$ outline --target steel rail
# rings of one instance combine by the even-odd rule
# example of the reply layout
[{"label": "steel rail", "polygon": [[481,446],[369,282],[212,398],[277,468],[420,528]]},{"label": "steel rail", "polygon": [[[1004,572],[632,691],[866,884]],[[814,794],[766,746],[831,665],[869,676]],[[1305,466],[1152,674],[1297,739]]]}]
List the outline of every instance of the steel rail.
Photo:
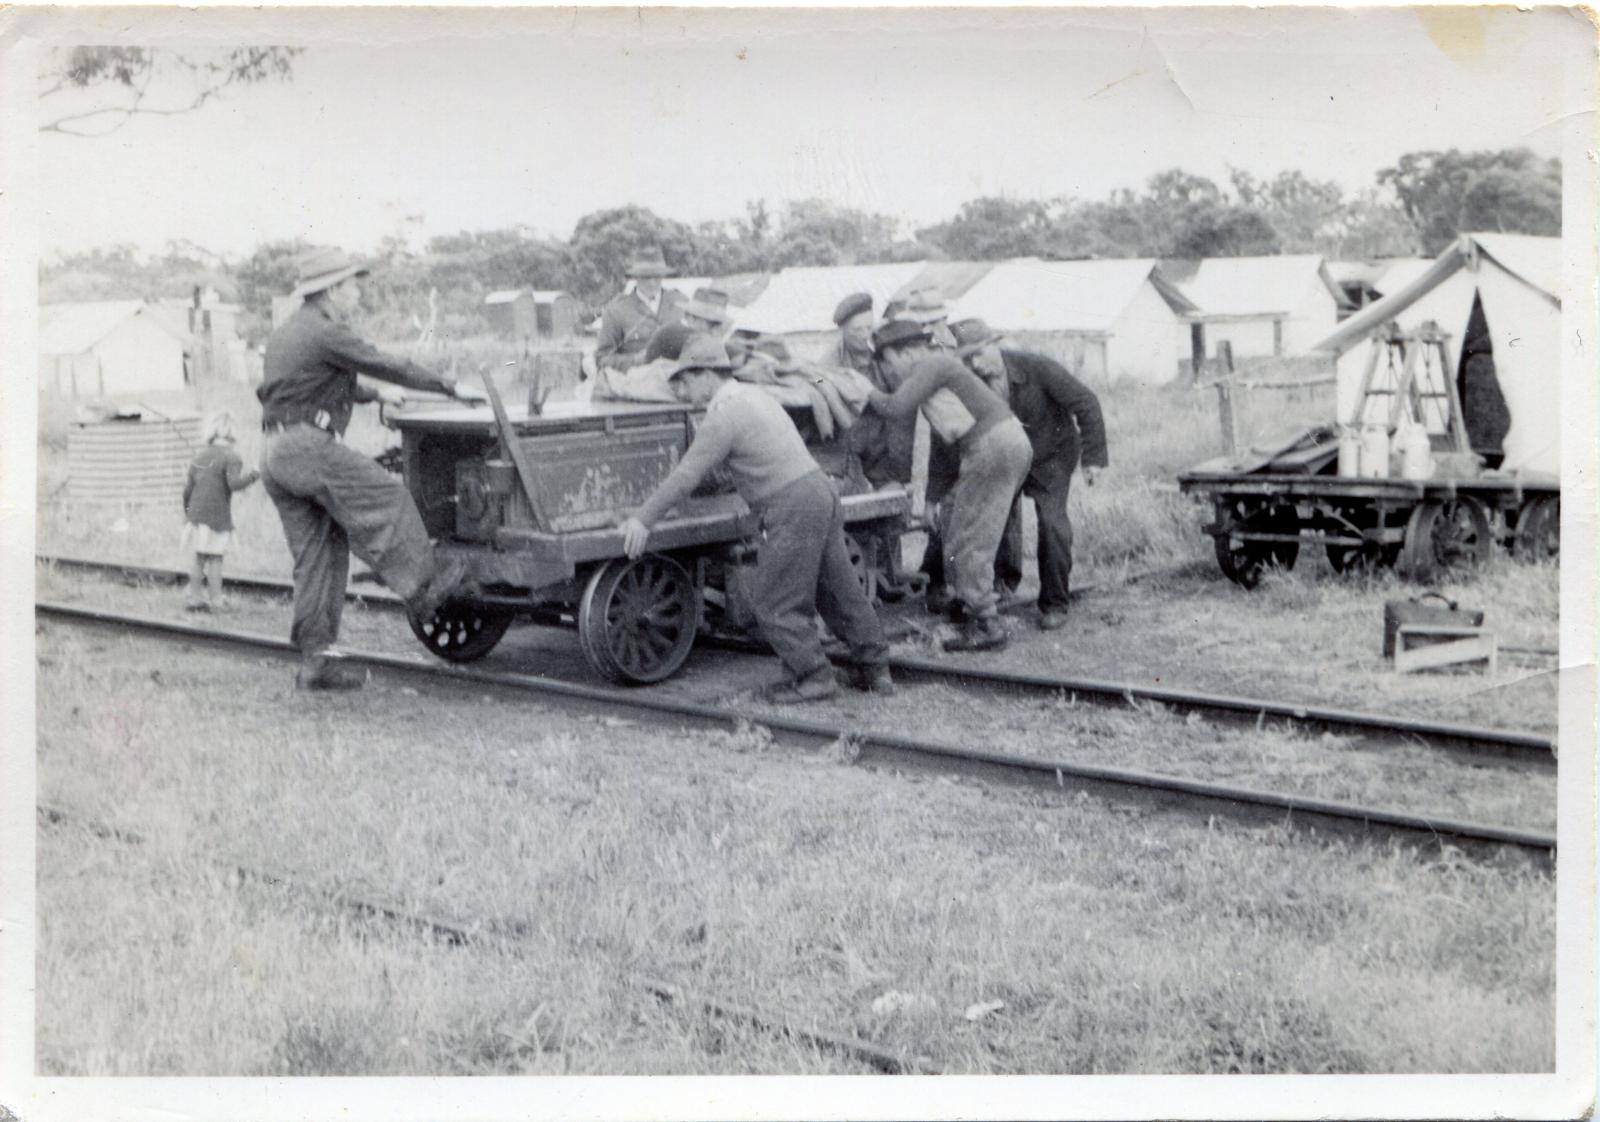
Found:
[{"label": "steel rail", "polygon": [[[373,901],[338,889],[318,888],[288,875],[212,858],[209,863],[225,869],[239,880],[282,889],[369,921],[378,920],[428,936],[455,948],[484,940],[486,936],[516,941],[527,936],[525,923],[428,916],[391,903]],[[632,986],[669,1004],[699,1008],[715,1017],[746,1022],[763,1031],[801,1041],[817,1048],[856,1058],[886,1074],[938,1074],[938,1070],[917,1059],[909,1059],[881,1045],[849,1035],[798,1026],[785,1017],[702,994],[695,994],[657,978],[637,977]],[[101,839],[142,846],[148,839],[137,831],[112,826],[44,802],[36,804],[36,816],[47,825],[79,827]]]},{"label": "steel rail", "polygon": [[[1556,837],[1525,830],[1233,786],[1129,769],[1013,756],[952,743],[787,716],[744,711],[671,698],[644,691],[598,687],[532,675],[475,670],[375,652],[344,651],[345,662],[439,686],[469,685],[558,700],[590,713],[597,708],[676,718],[686,726],[724,730],[747,725],[764,727],[779,741],[805,747],[852,744],[861,763],[973,775],[1010,784],[1092,795],[1139,808],[1173,810],[1205,821],[1217,817],[1250,825],[1284,824],[1307,831],[1394,841],[1431,850],[1452,846],[1480,856],[1512,855],[1546,868],[1554,867]],[[297,653],[284,639],[43,601],[36,603],[37,616],[74,624],[118,629],[234,649],[248,648],[288,655]]]},{"label": "steel rail", "polygon": [[[1100,705],[1121,706],[1138,702],[1153,703],[1243,723],[1280,719],[1311,730],[1414,737],[1440,747],[1484,757],[1509,759],[1542,767],[1554,767],[1557,749],[1552,737],[1532,732],[1425,720],[1374,712],[1070,676],[1040,674],[964,664],[952,664],[914,656],[891,655],[888,662],[898,679],[972,689],[975,685],[997,691],[1055,696],[1069,693]],[[40,554],[37,561],[67,569],[120,572],[132,576],[171,583],[185,575],[177,569]],[[292,593],[292,583],[275,578],[245,575],[226,578],[228,583],[245,590],[282,595]],[[347,596],[379,606],[398,608],[400,600],[385,589],[352,587]],[[764,647],[752,641],[722,638],[699,639],[698,644],[749,653],[764,652]],[[546,625],[567,625],[553,613],[538,621]]]}]

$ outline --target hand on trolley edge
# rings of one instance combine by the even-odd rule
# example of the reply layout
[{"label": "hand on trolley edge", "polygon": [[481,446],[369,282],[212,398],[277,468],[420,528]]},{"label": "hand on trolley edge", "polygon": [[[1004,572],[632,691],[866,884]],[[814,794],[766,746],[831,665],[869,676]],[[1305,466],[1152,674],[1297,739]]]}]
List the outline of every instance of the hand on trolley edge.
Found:
[{"label": "hand on trolley edge", "polygon": [[637,559],[644,551],[650,531],[646,526],[635,517],[630,516],[621,522],[619,528],[623,536],[624,551],[629,559]]},{"label": "hand on trolley edge", "polygon": [[471,404],[480,404],[488,401],[487,394],[481,390],[457,383],[452,386],[451,395],[455,400]]},{"label": "hand on trolley edge", "polygon": [[1097,479],[1105,469],[1097,466],[1083,465],[1082,470],[1087,486],[1094,486]]},{"label": "hand on trolley edge", "polygon": [[375,388],[380,404],[388,406],[403,406],[407,400],[407,396],[404,390],[397,386],[386,384],[379,384]]}]

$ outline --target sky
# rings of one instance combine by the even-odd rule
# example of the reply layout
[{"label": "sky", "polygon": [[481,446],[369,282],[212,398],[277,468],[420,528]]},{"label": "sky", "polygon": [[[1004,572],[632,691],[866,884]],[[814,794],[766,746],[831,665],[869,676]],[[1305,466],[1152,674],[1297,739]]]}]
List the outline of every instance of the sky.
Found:
[{"label": "sky", "polygon": [[[911,229],[951,216],[963,201],[982,195],[1099,198],[1174,165],[1224,181],[1230,164],[1264,176],[1294,168],[1359,191],[1404,151],[1528,146],[1547,156],[1560,152],[1562,116],[1588,107],[1568,79],[1590,33],[1582,21],[1558,11],[1472,10],[1195,10],[639,11],[329,13],[292,23],[284,13],[123,14],[118,26],[41,17],[40,37],[58,44],[117,41],[202,49],[210,43],[290,42],[305,46],[291,82],[241,88],[191,114],[141,118],[95,140],[40,133],[37,148],[40,252],[129,242],[150,251],[179,238],[234,257],[269,239],[303,238],[363,251],[393,232],[419,236],[520,225],[564,239],[582,214],[632,201],[687,222],[743,215],[746,201],[818,197],[895,216]],[[37,102],[42,121],[76,106],[60,94]]]}]

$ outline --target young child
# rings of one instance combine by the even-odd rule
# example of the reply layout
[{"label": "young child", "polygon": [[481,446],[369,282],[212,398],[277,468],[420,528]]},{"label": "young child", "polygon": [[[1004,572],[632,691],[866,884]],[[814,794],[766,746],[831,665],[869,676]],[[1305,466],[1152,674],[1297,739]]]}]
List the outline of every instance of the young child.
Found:
[{"label": "young child", "polygon": [[225,606],[222,600],[222,561],[231,540],[231,493],[245,488],[257,480],[259,472],[244,469],[239,453],[233,448],[235,440],[231,415],[224,411],[210,418],[205,431],[206,443],[197,451],[189,468],[183,494],[184,507],[187,521],[183,537],[184,548],[192,550],[194,555],[185,608],[190,611],[213,611]]}]

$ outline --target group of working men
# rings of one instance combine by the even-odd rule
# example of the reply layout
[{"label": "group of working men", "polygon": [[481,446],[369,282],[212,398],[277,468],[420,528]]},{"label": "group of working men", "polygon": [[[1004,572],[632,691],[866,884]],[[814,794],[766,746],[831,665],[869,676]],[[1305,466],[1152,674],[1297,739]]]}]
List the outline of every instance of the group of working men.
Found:
[{"label": "group of working men", "polygon": [[[872,484],[911,484],[917,413],[931,429],[926,502],[935,511],[923,566],[929,577],[928,605],[961,623],[947,650],[994,650],[1009,641],[998,610],[1021,579],[1019,496],[1032,497],[1038,509],[1039,627],[1052,631],[1066,620],[1071,566],[1067,489],[1080,459],[1090,482],[1108,460],[1098,400],[1061,365],[1044,356],[1001,347],[1002,337],[977,318],[949,324],[942,300],[915,292],[876,315],[870,295],[850,295],[834,311],[840,337],[828,363],[858,372],[869,383],[863,415],[846,436]],[[785,666],[785,677],[767,693],[774,702],[805,701],[831,696],[838,687],[814,623],[818,613],[851,650],[848,684],[878,693],[891,690],[883,628],[849,562],[839,495],[776,398],[735,378],[726,295],[703,289],[690,301],[661,283],[670,273],[658,250],[629,262],[630,288],[603,309],[596,359],[600,369],[624,371],[647,361],[672,358],[671,392],[707,412],[687,453],[653,496],[621,524],[624,551],[633,558],[647,550],[651,528],[715,469],[721,469],[762,522],[753,596],[757,624]],[[384,354],[354,334],[347,321],[358,305],[365,266],[334,250],[316,250],[300,259],[299,308],[267,340],[263,384],[263,483],[279,512],[294,559],[295,609],[291,638],[303,656],[296,685],[314,690],[358,688],[362,680],[332,659],[352,549],[425,622],[452,597],[466,594],[464,566],[435,552],[409,493],[397,478],[339,441],[357,401],[403,401],[402,387],[481,399],[403,358]],[[357,382],[358,373],[391,384],[376,390]]]}]

